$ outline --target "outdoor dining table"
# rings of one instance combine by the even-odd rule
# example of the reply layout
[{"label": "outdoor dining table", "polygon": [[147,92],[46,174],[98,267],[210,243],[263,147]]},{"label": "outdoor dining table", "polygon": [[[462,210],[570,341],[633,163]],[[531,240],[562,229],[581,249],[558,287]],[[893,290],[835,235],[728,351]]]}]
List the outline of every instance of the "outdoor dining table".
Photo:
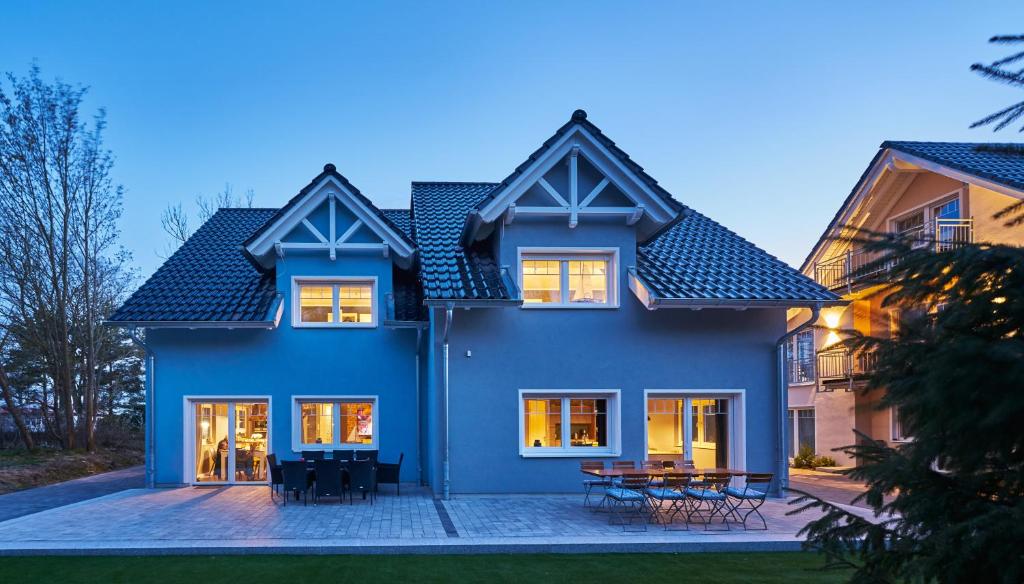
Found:
[{"label": "outdoor dining table", "polygon": [[582,473],[597,477],[620,477],[627,475],[646,474],[650,476],[662,476],[666,474],[683,474],[695,476],[709,474],[725,474],[735,477],[748,475],[749,471],[725,468],[674,468],[653,469],[608,468],[604,469],[583,469]]}]

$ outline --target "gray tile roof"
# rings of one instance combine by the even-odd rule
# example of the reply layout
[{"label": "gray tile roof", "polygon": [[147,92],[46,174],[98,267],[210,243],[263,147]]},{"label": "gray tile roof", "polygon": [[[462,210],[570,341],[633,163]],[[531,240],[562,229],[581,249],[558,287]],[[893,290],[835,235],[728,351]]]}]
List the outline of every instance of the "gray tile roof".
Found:
[{"label": "gray tile roof", "polygon": [[654,295],[661,298],[724,301],[835,301],[838,297],[788,265],[704,215],[689,209],[676,221],[647,242],[639,246],[637,252],[637,273]]},{"label": "gray tile roof", "polygon": [[1008,147],[1019,150],[1024,144],[929,142],[899,141],[886,141],[881,144],[880,149],[890,148],[929,160],[935,163],[1017,189],[1024,189],[1024,151],[1013,154],[991,151],[1000,147]]},{"label": "gray tile roof", "polygon": [[116,322],[167,321],[260,321],[266,318],[276,293],[273,273],[262,273],[242,254],[241,243],[263,226],[276,214],[276,209],[231,209],[220,209],[186,241],[108,320]]},{"label": "gray tile roof", "polygon": [[413,229],[419,252],[421,283],[425,299],[490,300],[510,299],[510,294],[502,280],[499,266],[489,252],[482,248],[464,249],[459,243],[465,218],[469,212],[495,187],[495,183],[416,182],[412,183],[412,207]]}]

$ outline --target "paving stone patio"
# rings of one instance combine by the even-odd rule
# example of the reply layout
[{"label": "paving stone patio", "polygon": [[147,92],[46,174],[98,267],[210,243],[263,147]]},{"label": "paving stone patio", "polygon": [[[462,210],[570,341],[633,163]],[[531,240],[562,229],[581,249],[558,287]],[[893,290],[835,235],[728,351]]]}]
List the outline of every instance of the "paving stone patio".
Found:
[{"label": "paving stone patio", "polygon": [[688,531],[666,531],[652,524],[646,532],[624,532],[621,526],[609,525],[607,514],[582,509],[580,495],[461,495],[439,503],[424,489],[405,488],[401,497],[384,492],[372,506],[367,500],[339,506],[336,499],[304,507],[301,502],[282,505],[280,498],[272,502],[265,487],[194,487],[174,489],[132,489],[0,523],[0,554],[39,553],[467,553],[477,551],[701,551],[709,549],[799,549],[796,534],[810,516],[786,517],[789,508],[783,500],[769,500],[764,508],[771,529],[764,531],[707,532],[695,525]]}]

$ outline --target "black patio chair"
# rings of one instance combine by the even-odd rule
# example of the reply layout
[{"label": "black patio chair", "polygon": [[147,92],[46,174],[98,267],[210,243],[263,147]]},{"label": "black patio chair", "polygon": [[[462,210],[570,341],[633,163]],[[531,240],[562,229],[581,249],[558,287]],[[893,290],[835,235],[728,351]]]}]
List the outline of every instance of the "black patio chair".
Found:
[{"label": "black patio chair", "polygon": [[312,451],[302,450],[301,452],[301,456],[305,461],[309,461],[324,460],[324,451]]},{"label": "black patio chair", "polygon": [[[587,478],[583,480],[583,486],[585,494],[583,505],[586,508],[592,506],[590,501],[591,491],[595,488],[605,489],[612,485],[610,477],[599,477],[595,478]],[[586,474],[589,471],[604,470],[605,466],[604,462],[600,461],[580,461],[580,470]],[[604,497],[603,492],[596,508],[603,507]]]},{"label": "black patio chair", "polygon": [[375,464],[378,462],[378,450],[364,450],[360,451],[354,451],[354,456],[353,460],[366,461],[366,460],[371,461]]},{"label": "black patio chair", "polygon": [[303,497],[304,507],[307,503],[309,490],[312,485],[312,476],[308,473],[305,461],[282,461],[282,470],[283,482],[282,487],[284,504],[287,505],[288,496],[294,493],[297,499],[299,492],[303,493]]},{"label": "black patio chair", "polygon": [[372,505],[375,499],[376,481],[376,467],[373,461],[365,460],[360,460],[348,463],[348,472],[350,483],[350,501],[352,496],[351,493],[358,492],[362,493],[364,501],[369,496]]},{"label": "black patio chair", "polygon": [[732,513],[724,491],[728,486],[731,478],[729,474],[706,473],[701,481],[691,481],[690,485],[685,491],[686,495],[688,522],[695,516],[702,522],[707,530],[715,517],[720,517],[727,530],[731,530],[729,523],[729,517]]},{"label": "black patio chair", "polygon": [[314,462],[314,467],[316,476],[314,490],[314,504],[318,503],[321,497],[339,496],[339,503],[343,502],[342,477],[342,470],[340,460],[331,460],[318,460]]},{"label": "black patio chair", "polygon": [[767,523],[759,508],[764,504],[774,476],[772,473],[751,473],[746,476],[746,482],[744,488],[728,487],[723,491],[728,499],[731,514],[747,529],[746,521],[750,515],[755,514],[763,522],[763,528],[753,528],[767,530]]},{"label": "black patio chair", "polygon": [[336,460],[343,461],[351,461],[355,459],[354,450],[332,450],[332,458]]},{"label": "black patio chair", "polygon": [[[691,480],[691,474],[670,472],[662,476],[662,483],[658,485],[651,484],[646,491],[651,504],[653,518],[664,525],[665,530],[669,530],[677,516],[686,514],[687,510],[686,501],[686,490]],[[688,523],[684,516],[683,529],[688,530]]]},{"label": "black patio chair", "polygon": [[283,483],[283,476],[281,466],[277,463],[276,454],[268,454],[266,457],[266,461],[269,472],[270,480],[271,498],[273,499],[274,494]]},{"label": "black patio chair", "polygon": [[400,453],[398,464],[392,463],[377,463],[377,470],[376,484],[396,484],[396,495],[400,496],[400,468],[404,458],[404,453]]}]

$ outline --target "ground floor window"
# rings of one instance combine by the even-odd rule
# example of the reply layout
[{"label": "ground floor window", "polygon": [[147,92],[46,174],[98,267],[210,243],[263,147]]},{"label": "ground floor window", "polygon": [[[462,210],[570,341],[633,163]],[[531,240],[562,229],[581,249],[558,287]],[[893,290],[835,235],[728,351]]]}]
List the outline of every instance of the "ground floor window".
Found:
[{"label": "ground floor window", "polygon": [[266,401],[203,401],[190,401],[193,444],[193,481],[199,483],[237,483],[266,481],[266,457],[269,441],[268,411],[270,404]]},{"label": "ground floor window", "polygon": [[896,442],[907,441],[911,439],[906,433],[901,417],[901,413],[898,407],[890,407],[891,429],[891,441]]},{"label": "ground floor window", "polygon": [[727,398],[667,396],[652,396],[647,399],[647,458],[653,460],[690,460],[699,468],[727,468],[730,463],[730,414],[732,407],[732,399]]},{"label": "ground floor window", "polygon": [[618,424],[618,393],[600,393],[561,394],[521,392],[520,397],[521,432],[520,453],[527,456],[536,455],[542,456],[612,454],[616,447],[616,431]]},{"label": "ground floor window", "polygon": [[793,459],[801,448],[808,447],[815,452],[815,414],[814,409],[788,409],[788,433],[787,442],[788,456]]},{"label": "ground floor window", "polygon": [[377,397],[354,396],[332,397],[303,397],[294,399],[293,415],[294,419],[293,446],[294,451],[339,448],[356,449],[363,448],[376,449]]}]

